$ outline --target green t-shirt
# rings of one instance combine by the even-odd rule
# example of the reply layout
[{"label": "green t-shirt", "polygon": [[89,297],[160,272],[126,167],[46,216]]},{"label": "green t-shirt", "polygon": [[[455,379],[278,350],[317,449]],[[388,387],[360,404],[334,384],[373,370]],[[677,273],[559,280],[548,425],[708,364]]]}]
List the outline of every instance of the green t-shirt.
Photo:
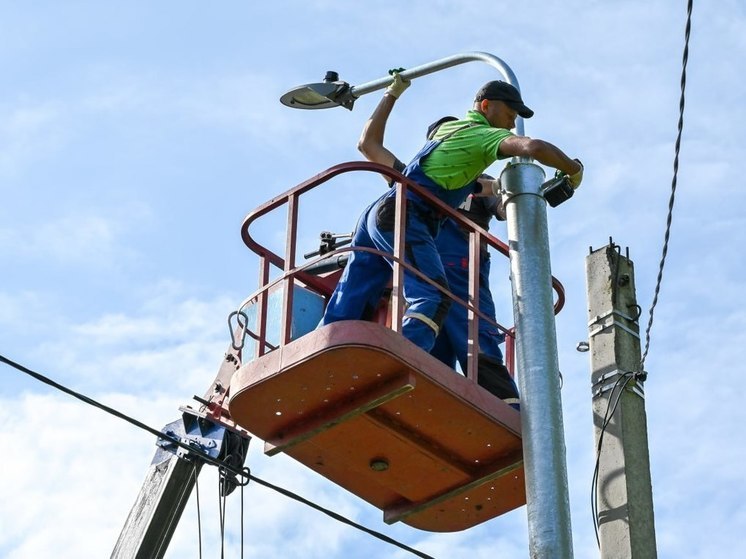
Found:
[{"label": "green t-shirt", "polygon": [[480,112],[470,110],[464,119],[445,123],[437,130],[434,139],[442,138],[457,129],[465,126],[470,123],[476,123],[480,125],[466,128],[445,139],[424,161],[422,166],[424,173],[439,185],[448,190],[455,190],[461,188],[475,180],[496,160],[509,157],[499,155],[499,146],[504,139],[513,135],[508,129],[493,128]]}]

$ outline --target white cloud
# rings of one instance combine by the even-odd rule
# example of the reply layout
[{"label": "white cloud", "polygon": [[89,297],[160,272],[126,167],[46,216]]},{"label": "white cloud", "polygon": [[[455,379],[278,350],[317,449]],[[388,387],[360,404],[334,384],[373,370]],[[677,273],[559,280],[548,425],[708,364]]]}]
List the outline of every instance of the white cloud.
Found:
[{"label": "white cloud", "polygon": [[[4,471],[12,483],[4,485],[0,517],[4,528],[0,543],[0,552],[5,557],[75,557],[90,556],[92,550],[103,550],[108,547],[113,521],[109,514],[121,498],[120,483],[133,485],[127,469],[122,467],[122,461],[138,460],[147,461],[146,444],[139,449],[133,443],[142,439],[109,416],[58,394],[24,394],[12,400],[3,397],[1,414],[6,428],[0,436],[4,447],[17,449],[23,460],[13,460]],[[133,397],[123,397],[110,402],[121,406],[128,398],[131,409]],[[140,417],[152,419],[153,413],[141,409]],[[108,460],[98,460],[103,452]]]},{"label": "white cloud", "polygon": [[227,315],[238,303],[225,297],[219,297],[211,301],[201,301],[191,298],[179,299],[181,287],[171,281],[144,290],[140,310],[131,315],[120,313],[105,314],[79,324],[69,323],[58,316],[58,324],[65,326],[54,331],[42,342],[43,355],[54,356],[55,371],[65,371],[65,376],[97,389],[108,387],[127,388],[134,391],[180,389],[183,399],[188,401],[194,393],[202,394],[216,374],[230,339],[227,323]]},{"label": "white cloud", "polygon": [[[0,519],[4,527],[0,541],[0,552],[10,559],[32,556],[67,558],[107,554],[111,551],[137,494],[155,448],[151,435],[65,396],[25,394],[19,399],[2,401],[0,417],[6,427],[0,437],[0,442],[7,448],[17,448],[19,441],[34,441],[23,453],[24,460],[13,461],[4,474],[14,482],[4,488]],[[281,549],[289,557],[325,557],[340,550],[343,543],[361,539],[357,530],[329,520],[325,515],[252,482],[244,490],[244,513],[245,555],[272,557]],[[335,490],[330,485],[285,457],[267,458],[260,455],[261,442],[254,440],[248,462],[256,476],[297,493],[332,510],[354,519],[361,504],[355,498]],[[170,396],[138,397],[104,393],[98,399],[157,428],[179,416]],[[216,556],[220,547],[218,514],[217,479],[214,468],[205,466],[199,480],[203,549],[205,556]],[[175,534],[166,557],[197,556],[197,523],[196,498],[193,494]],[[226,533],[227,547],[234,555],[240,534],[240,488],[228,498]],[[396,548],[379,541],[368,546],[385,554]],[[35,534],[31,537],[17,537],[24,534]]]},{"label": "white cloud", "polygon": [[[60,107],[51,101],[36,104],[25,102],[19,106],[5,107],[6,103],[0,104],[0,159],[0,175],[9,178],[14,177],[25,168],[35,163],[40,164],[46,154],[56,149],[63,140],[65,135],[59,124],[61,118]],[[5,192],[8,187],[6,185],[0,192]]]},{"label": "white cloud", "polygon": [[134,259],[136,254],[132,248],[127,246],[124,238],[129,227],[136,227],[136,222],[142,220],[144,213],[116,210],[108,214],[79,211],[45,219],[34,219],[18,224],[13,228],[0,228],[0,246],[6,254],[15,254],[17,258],[34,261],[42,261],[64,266],[81,266],[85,268],[95,268],[110,269],[118,266],[125,261]]},{"label": "white cloud", "polygon": [[6,328],[10,328],[13,323],[20,324],[20,319],[26,315],[31,314],[43,313],[45,310],[45,303],[37,293],[26,291],[16,291],[11,294],[7,292],[0,292],[0,323]]}]

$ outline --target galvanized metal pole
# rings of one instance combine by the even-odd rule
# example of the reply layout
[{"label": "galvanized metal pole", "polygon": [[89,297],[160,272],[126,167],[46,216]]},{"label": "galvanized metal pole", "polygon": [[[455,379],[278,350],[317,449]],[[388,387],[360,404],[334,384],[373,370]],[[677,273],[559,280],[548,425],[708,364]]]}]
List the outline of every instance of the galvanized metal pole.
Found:
[{"label": "galvanized metal pole", "polygon": [[516,341],[516,369],[521,398],[522,429],[530,555],[531,559],[571,559],[573,555],[563,424],[561,404],[556,337],[553,308],[546,203],[541,193],[544,171],[536,164],[523,162],[509,164],[499,177],[505,192]]},{"label": "galvanized metal pole", "polygon": [[653,559],[657,557],[644,391],[641,378],[636,374],[641,358],[638,318],[639,314],[635,292],[633,263],[619,252],[619,247],[613,244],[591,252],[586,261],[589,319],[589,340],[593,394],[593,414],[598,454],[598,477],[596,493],[598,532],[602,559]]}]

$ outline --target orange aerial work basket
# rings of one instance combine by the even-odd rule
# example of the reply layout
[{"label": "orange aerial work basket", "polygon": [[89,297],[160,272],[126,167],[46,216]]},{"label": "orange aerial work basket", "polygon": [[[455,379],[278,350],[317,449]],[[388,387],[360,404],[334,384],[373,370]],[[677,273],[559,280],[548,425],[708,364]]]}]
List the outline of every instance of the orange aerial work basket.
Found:
[{"label": "orange aerial work basket", "polygon": [[[426,531],[446,532],[463,530],[526,504],[519,412],[476,384],[476,355],[471,355],[468,369],[463,376],[401,336],[403,249],[406,190],[413,190],[470,231],[470,266],[478,270],[482,242],[507,256],[508,246],[432,197],[397,172],[375,163],[339,164],[275,198],[248,214],[242,226],[243,241],[260,259],[260,288],[242,304],[239,315],[241,358],[228,390],[228,410],[233,421],[265,442],[265,454],[284,453],[380,509],[387,524],[399,521]],[[338,263],[352,248],[343,247],[296,266],[299,197],[339,174],[359,171],[382,173],[396,180],[399,219],[396,227],[391,294],[375,321],[343,321],[316,328],[325,304],[342,272]],[[249,231],[252,223],[283,206],[287,208],[287,237],[285,254],[281,256],[254,241]],[[478,273],[471,273],[471,301],[478,299]],[[506,333],[509,368],[513,338],[512,330],[496,325]],[[553,279],[557,295],[556,312],[565,302],[561,285]],[[472,318],[489,319],[462,300],[452,303],[466,305]],[[470,320],[469,340],[477,339],[477,320]],[[280,271],[280,277],[270,281],[270,266]]]}]

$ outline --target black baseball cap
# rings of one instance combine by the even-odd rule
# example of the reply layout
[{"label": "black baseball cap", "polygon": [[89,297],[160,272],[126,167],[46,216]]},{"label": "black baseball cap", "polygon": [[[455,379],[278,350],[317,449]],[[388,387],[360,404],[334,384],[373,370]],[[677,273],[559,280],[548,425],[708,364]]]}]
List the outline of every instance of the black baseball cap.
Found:
[{"label": "black baseball cap", "polygon": [[443,124],[447,122],[454,121],[458,120],[458,118],[451,116],[444,116],[428,126],[426,138],[431,139],[439,127]]},{"label": "black baseball cap", "polygon": [[518,113],[522,118],[529,118],[534,115],[534,111],[529,108],[524,104],[518,89],[506,82],[495,80],[485,84],[476,94],[475,101],[488,100],[499,100],[504,102]]}]

